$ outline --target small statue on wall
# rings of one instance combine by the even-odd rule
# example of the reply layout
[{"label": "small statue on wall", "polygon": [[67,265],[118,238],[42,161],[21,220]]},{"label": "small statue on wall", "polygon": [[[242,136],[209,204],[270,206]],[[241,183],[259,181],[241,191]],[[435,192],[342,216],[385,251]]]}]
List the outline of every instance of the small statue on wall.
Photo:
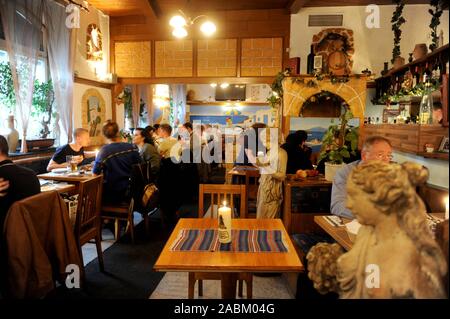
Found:
[{"label": "small statue on wall", "polygon": [[87,49],[87,60],[96,61],[102,60],[103,58],[102,43],[102,35],[100,30],[96,24],[89,24],[87,31],[86,43]]},{"label": "small statue on wall", "polygon": [[349,176],[347,188],[347,207],[352,210],[361,226],[352,249],[346,253],[336,244],[319,244],[313,247],[307,255],[309,276],[317,290],[322,293],[333,291],[339,293],[341,298],[447,298],[442,278],[447,274],[447,264],[441,249],[435,241],[427,223],[426,211],[424,204],[417,194],[415,187],[426,182],[428,178],[428,171],[420,165],[413,163],[391,164],[374,161],[358,165]]}]

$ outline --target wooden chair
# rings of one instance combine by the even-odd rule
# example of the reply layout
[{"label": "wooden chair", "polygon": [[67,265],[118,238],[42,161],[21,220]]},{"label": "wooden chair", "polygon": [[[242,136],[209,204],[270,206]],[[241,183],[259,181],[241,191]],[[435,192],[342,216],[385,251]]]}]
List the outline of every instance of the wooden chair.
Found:
[{"label": "wooden chair", "polygon": [[125,234],[129,229],[132,243],[135,244],[134,235],[134,224],[133,219],[134,203],[134,199],[131,199],[130,202],[126,202],[115,205],[101,205],[101,219],[115,219],[115,240],[118,240],[120,233],[120,226],[119,221],[126,221],[127,223]]},{"label": "wooden chair", "polygon": [[245,175],[246,197],[245,196],[246,203],[246,214],[245,212],[246,217],[256,217],[257,203],[257,197],[259,185],[259,180],[260,174],[258,170],[246,170]]},{"label": "wooden chair", "polygon": [[[226,201],[228,206],[232,209],[233,213],[235,209],[235,197],[240,196],[240,201],[238,217],[242,218],[245,217],[246,207],[245,195],[246,193],[244,185],[230,185],[226,184],[222,185],[216,184],[200,184],[199,189],[199,205],[198,218],[217,218],[218,212],[218,208]],[[194,299],[194,294],[195,282],[198,281],[198,292],[199,296],[203,296],[203,280],[221,280],[221,273],[205,272],[189,272],[188,297],[190,299]],[[238,296],[242,297],[243,289],[243,281],[246,281],[247,293],[247,298],[252,299],[252,273],[239,273],[237,277],[238,279]],[[208,216],[205,216],[204,205],[204,198],[210,194],[210,212]]]},{"label": "wooden chair", "polygon": [[82,251],[81,247],[94,238],[95,241],[98,257],[100,271],[104,272],[104,265],[101,244],[101,228],[100,211],[102,187],[103,176],[99,175],[91,179],[80,182],[79,189],[79,193],[76,218],[74,230],[75,238],[80,256],[81,264],[84,265]]}]

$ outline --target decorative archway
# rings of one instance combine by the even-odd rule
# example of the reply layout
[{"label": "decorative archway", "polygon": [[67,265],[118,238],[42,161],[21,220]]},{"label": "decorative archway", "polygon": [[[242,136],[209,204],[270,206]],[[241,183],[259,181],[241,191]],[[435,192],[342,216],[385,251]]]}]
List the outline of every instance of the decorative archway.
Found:
[{"label": "decorative archway", "polygon": [[98,90],[92,88],[85,91],[82,98],[82,127],[88,130],[92,145],[100,145],[104,143],[104,139],[101,133],[101,129],[102,125],[106,120],[106,113],[105,102],[101,94]]},{"label": "decorative archway", "polygon": [[286,77],[283,81],[283,132],[286,137],[289,132],[291,117],[298,117],[305,102],[313,96],[323,91],[327,91],[342,98],[348,105],[355,118],[359,118],[361,124],[364,123],[364,115],[366,99],[366,85],[367,77],[363,75],[354,75],[349,77],[347,82],[340,82],[325,76],[321,81],[312,76],[298,77],[300,78]]}]

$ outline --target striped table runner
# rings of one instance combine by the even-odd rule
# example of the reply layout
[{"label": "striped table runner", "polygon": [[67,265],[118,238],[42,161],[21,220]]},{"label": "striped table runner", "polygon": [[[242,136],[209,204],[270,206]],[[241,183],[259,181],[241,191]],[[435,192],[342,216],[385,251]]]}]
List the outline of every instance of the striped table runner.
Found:
[{"label": "striped table runner", "polygon": [[232,230],[232,242],[224,245],[219,242],[217,229],[181,229],[171,248],[172,251],[205,251],[244,252],[287,252],[288,250],[280,230],[248,230],[242,229],[236,230]]}]

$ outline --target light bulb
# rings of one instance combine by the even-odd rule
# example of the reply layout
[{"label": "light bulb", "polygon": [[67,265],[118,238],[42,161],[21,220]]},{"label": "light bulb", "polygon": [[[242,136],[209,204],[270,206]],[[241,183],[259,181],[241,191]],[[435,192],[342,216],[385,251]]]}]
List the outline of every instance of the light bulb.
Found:
[{"label": "light bulb", "polygon": [[217,87],[217,83],[211,83],[210,86],[214,88]]},{"label": "light bulb", "polygon": [[173,27],[177,29],[177,28],[181,28],[185,26],[186,24],[186,19],[183,17],[179,15],[175,15],[170,19],[169,24]]},{"label": "light bulb", "polygon": [[206,21],[201,25],[200,29],[205,36],[210,36],[215,33],[216,29],[216,28],[215,24],[210,21]]},{"label": "light bulb", "polygon": [[188,34],[186,30],[187,29],[185,29],[181,27],[182,28],[175,28],[172,33],[172,35],[176,37],[177,38],[183,38],[187,36]]},{"label": "light bulb", "polygon": [[223,83],[219,86],[223,89],[224,89],[228,88],[229,84],[227,83]]}]

